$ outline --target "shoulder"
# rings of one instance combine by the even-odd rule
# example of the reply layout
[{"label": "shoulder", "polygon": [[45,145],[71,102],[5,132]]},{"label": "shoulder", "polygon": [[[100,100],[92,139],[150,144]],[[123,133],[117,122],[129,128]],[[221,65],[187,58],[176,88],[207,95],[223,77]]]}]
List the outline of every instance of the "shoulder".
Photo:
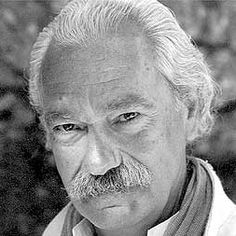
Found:
[{"label": "shoulder", "polygon": [[212,167],[212,166],[205,162],[201,161],[202,163],[208,171],[209,174],[212,181],[213,189],[213,198],[211,210],[209,216],[208,222],[206,227],[205,236],[227,236],[236,236],[236,207],[235,203],[232,202],[225,193],[222,186],[221,182],[219,178],[216,174]]},{"label": "shoulder", "polygon": [[217,236],[236,236],[236,210],[235,213],[229,216],[222,226],[219,229]]},{"label": "shoulder", "polygon": [[51,235],[57,236],[61,235],[61,233],[64,221],[69,207],[70,207],[71,203],[68,203],[56,216],[49,224],[46,228],[42,236],[53,236]]}]

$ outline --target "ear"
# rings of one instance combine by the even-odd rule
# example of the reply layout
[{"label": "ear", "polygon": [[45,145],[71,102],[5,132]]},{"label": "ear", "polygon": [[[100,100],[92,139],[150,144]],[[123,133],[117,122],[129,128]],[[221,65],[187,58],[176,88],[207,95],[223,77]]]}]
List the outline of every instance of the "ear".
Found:
[{"label": "ear", "polygon": [[50,139],[50,135],[46,125],[46,123],[43,117],[44,116],[41,116],[39,117],[40,121],[40,125],[42,129],[44,132],[44,141],[46,150],[51,151],[52,149],[52,147]]},{"label": "ear", "polygon": [[52,147],[49,135],[47,131],[46,132],[46,139],[45,146],[46,150],[51,151],[52,151]]},{"label": "ear", "polygon": [[189,141],[194,140],[194,139],[196,136],[196,114],[197,110],[195,106],[191,106],[187,108],[187,114],[185,118],[186,118],[185,125],[185,136],[187,141]]}]

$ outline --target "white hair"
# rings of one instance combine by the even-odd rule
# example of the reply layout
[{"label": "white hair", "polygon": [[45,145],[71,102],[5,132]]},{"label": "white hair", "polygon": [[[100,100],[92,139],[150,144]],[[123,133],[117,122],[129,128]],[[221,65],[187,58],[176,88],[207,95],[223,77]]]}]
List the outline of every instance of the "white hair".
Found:
[{"label": "white hair", "polygon": [[156,68],[166,79],[174,90],[177,98],[185,105],[195,118],[195,127],[188,139],[190,141],[209,133],[213,124],[213,117],[211,113],[211,104],[217,90],[217,86],[212,79],[207,65],[200,51],[193,44],[190,37],[182,30],[172,12],[162,4],[155,0],[71,0],[61,12],[40,34],[34,46],[31,54],[29,90],[30,94],[31,102],[38,112],[42,112],[42,105],[39,82],[40,83],[42,63],[49,47],[52,42],[59,47],[70,45],[79,45],[85,48],[88,40],[95,39],[108,32],[112,29],[116,29],[124,21],[131,20],[141,27],[142,31],[154,46],[156,61]]}]

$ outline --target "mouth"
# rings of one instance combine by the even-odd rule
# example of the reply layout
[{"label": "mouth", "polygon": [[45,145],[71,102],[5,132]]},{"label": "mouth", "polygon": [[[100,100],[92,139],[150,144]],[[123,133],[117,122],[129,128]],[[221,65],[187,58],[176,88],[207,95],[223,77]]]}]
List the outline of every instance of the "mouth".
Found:
[{"label": "mouth", "polygon": [[107,209],[116,208],[114,207],[119,207],[119,205],[110,205],[112,206],[107,206],[102,208],[102,210]]},{"label": "mouth", "polygon": [[[123,191],[109,191],[97,194],[98,195],[92,196],[87,196],[84,198],[79,199],[84,202],[94,201],[101,200],[113,199],[113,200],[118,198],[121,199],[125,197],[126,196],[130,196],[137,193],[138,192],[143,192],[147,190],[139,187],[135,186]],[[117,206],[116,204],[115,206]]]},{"label": "mouth", "polygon": [[111,205],[107,205],[99,209],[102,211],[118,211],[116,210],[124,208],[126,204],[115,204]]}]

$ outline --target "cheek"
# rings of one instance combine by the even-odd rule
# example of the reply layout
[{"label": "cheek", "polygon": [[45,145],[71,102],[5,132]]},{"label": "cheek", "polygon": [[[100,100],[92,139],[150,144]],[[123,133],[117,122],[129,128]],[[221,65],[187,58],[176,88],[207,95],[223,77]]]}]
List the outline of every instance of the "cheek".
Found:
[{"label": "cheek", "polygon": [[145,164],[145,159],[149,159],[153,157],[154,153],[156,150],[161,148],[165,149],[164,143],[164,139],[165,135],[164,130],[159,126],[155,124],[153,124],[148,127],[133,135],[125,135],[119,139],[119,144],[120,142],[121,149],[124,149],[132,156]]},{"label": "cheek", "polygon": [[128,137],[126,137],[125,142],[122,142],[122,146],[129,155],[136,159],[148,167],[153,174],[155,184],[158,188],[162,188],[162,190],[170,188],[173,182],[178,179],[181,171],[181,167],[185,162],[185,142],[183,132],[183,127],[181,119],[177,118],[176,119],[176,115],[164,116],[166,118],[161,121],[156,121],[147,129],[142,131],[135,135]]},{"label": "cheek", "polygon": [[64,184],[64,185],[69,183],[72,179],[75,173],[81,168],[83,153],[79,145],[73,147],[69,146],[64,146],[60,144],[54,144],[52,149],[55,159],[57,168],[60,175]]},{"label": "cheek", "polygon": [[170,117],[171,122],[166,122],[166,135],[165,139],[168,146],[168,151],[170,154],[171,159],[170,160],[166,160],[171,172],[175,173],[175,172],[179,171],[179,167],[180,167],[185,163],[186,155],[186,147],[185,130],[184,123],[182,117],[179,116],[179,117],[172,115],[171,119]]}]

